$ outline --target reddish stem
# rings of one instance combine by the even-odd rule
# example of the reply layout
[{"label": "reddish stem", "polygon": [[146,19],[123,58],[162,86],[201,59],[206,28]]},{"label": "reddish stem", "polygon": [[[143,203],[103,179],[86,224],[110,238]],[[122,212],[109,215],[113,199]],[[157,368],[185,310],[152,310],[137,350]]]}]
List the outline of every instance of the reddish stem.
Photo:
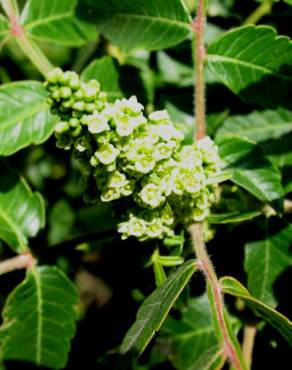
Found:
[{"label": "reddish stem", "polygon": [[25,253],[9,259],[8,259],[2,262],[0,262],[0,275],[19,269],[25,269],[32,268],[35,264],[35,258],[29,253]]},{"label": "reddish stem", "polygon": [[206,134],[205,111],[205,87],[204,66],[205,56],[204,35],[205,23],[204,0],[199,0],[198,3],[197,14],[196,19],[192,22],[192,27],[195,34],[194,56],[195,68],[195,109],[196,127],[197,127],[195,140],[201,140]]}]

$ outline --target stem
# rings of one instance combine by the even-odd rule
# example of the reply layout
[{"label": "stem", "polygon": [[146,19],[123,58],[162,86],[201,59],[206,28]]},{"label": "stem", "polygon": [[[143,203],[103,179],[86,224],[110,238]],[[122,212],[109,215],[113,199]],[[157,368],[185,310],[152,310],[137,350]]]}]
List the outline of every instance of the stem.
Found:
[{"label": "stem", "polygon": [[193,29],[195,34],[195,38],[193,44],[194,53],[195,73],[195,115],[196,123],[197,127],[195,140],[201,139],[205,136],[206,132],[205,113],[205,84],[204,69],[205,51],[204,40],[205,18],[205,0],[198,0],[197,15],[193,23]]},{"label": "stem", "polygon": [[216,308],[216,312],[218,323],[222,336],[224,353],[229,359],[231,363],[236,370],[242,370],[241,362],[239,358],[236,350],[229,336],[228,330],[225,319],[224,314],[224,305],[219,281],[216,274],[212,263],[207,253],[205,244],[203,238],[203,225],[200,223],[195,223],[190,226],[189,230],[192,238],[194,250],[197,258],[197,265],[198,269],[202,271],[209,285],[213,295]]},{"label": "stem", "polygon": [[23,28],[20,21],[19,10],[18,6],[15,0],[0,0],[2,7],[9,19],[10,23],[10,32],[11,36],[15,37],[18,45],[35,66],[41,73],[45,78],[48,73],[53,67],[50,62],[35,43],[27,37]]},{"label": "stem", "polygon": [[41,51],[37,45],[31,40],[29,40],[29,39],[23,31],[16,39],[17,43],[22,50],[25,54],[35,66],[44,77],[47,77],[48,73],[53,67],[53,66]]},{"label": "stem", "polygon": [[252,360],[252,356],[255,339],[257,328],[253,325],[246,325],[244,328],[243,339],[242,350],[244,359],[245,359],[247,366],[248,369],[251,369]]},{"label": "stem", "polygon": [[19,269],[25,269],[33,267],[35,263],[35,259],[34,258],[31,254],[27,253],[20,255],[6,260],[2,262],[0,262],[0,275]]},{"label": "stem", "polygon": [[257,24],[262,17],[270,13],[272,9],[273,1],[271,0],[266,0],[256,8],[254,12],[244,21],[243,25],[252,24]]}]

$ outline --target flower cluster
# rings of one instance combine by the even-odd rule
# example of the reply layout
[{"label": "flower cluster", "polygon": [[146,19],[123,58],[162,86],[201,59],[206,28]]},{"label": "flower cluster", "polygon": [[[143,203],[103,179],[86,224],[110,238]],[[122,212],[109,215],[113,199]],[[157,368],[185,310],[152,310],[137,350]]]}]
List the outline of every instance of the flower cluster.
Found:
[{"label": "flower cluster", "polygon": [[104,202],[123,200],[127,205],[127,213],[118,227],[123,239],[133,235],[140,240],[152,238],[162,238],[174,235],[174,229],[177,224],[187,224],[197,221],[202,221],[208,214],[214,195],[214,185],[210,185],[209,178],[220,171],[220,161],[217,149],[209,136],[192,145],[182,146],[183,132],[173,124],[166,110],[152,112],[147,119],[143,113],[143,107],[134,96],[128,99],[118,99],[113,103],[108,102],[105,93],[101,91],[98,81],[82,82],[76,73],[56,68],[50,72],[46,86],[49,92],[52,111],[58,114],[62,120],[57,124],[55,131],[58,146],[67,150],[72,148],[88,169],[88,175],[85,182],[87,193]]}]

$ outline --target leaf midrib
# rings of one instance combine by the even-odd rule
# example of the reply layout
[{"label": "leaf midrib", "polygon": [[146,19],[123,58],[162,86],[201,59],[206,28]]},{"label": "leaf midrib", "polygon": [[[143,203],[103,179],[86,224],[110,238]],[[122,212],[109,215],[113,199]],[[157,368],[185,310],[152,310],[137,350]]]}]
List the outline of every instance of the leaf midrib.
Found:
[{"label": "leaf midrib", "polygon": [[113,17],[128,18],[126,19],[132,18],[136,19],[137,18],[141,20],[146,19],[150,20],[154,22],[158,22],[170,24],[174,24],[180,27],[182,27],[189,31],[190,28],[189,23],[182,21],[171,19],[160,17],[142,14],[122,13],[115,13],[111,14],[109,13],[104,16]]},{"label": "leaf midrib", "polygon": [[44,18],[43,18],[24,24],[24,28],[27,30],[30,30],[35,27],[40,25],[44,25],[44,24],[59,20],[72,17],[74,15],[73,11],[71,11],[69,12],[59,13],[55,15]]},{"label": "leaf midrib", "polygon": [[287,81],[292,82],[292,75],[290,78],[286,75],[280,73],[272,69],[245,61],[238,59],[234,57],[229,57],[224,55],[208,54],[206,59],[212,63],[212,62],[216,62],[221,61],[229,63],[237,64],[254,69],[258,70],[266,74],[270,74],[278,77]]},{"label": "leaf midrib", "polygon": [[35,269],[32,269],[33,276],[35,280],[36,289],[37,305],[36,310],[38,314],[37,315],[37,322],[36,343],[36,364],[39,365],[41,364],[42,356],[42,347],[41,349],[42,341],[42,332],[43,328],[42,315],[42,300],[41,283],[38,275]]}]

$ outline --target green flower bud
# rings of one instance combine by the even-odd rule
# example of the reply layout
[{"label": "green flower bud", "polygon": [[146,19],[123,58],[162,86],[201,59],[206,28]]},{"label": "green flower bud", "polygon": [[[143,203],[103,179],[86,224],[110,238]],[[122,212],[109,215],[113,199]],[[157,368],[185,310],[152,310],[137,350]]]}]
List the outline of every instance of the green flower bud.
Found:
[{"label": "green flower bud", "polygon": [[55,127],[55,132],[58,133],[63,133],[69,130],[70,127],[68,122],[64,121],[60,121],[60,123],[59,121]]}]

